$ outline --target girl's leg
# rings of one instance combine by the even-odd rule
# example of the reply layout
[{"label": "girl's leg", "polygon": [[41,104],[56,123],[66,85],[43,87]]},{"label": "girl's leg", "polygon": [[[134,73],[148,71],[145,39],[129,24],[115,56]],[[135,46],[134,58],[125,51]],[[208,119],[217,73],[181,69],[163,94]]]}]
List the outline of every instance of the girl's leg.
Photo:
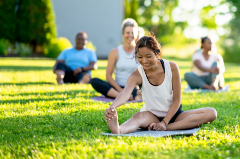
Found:
[{"label": "girl's leg", "polygon": [[120,126],[119,127],[117,112],[115,108],[114,110],[114,114],[117,115],[113,117],[113,119],[107,121],[108,123],[108,125],[112,133],[117,134],[125,134],[135,132],[139,127],[143,128],[147,128],[151,123],[158,123],[159,121],[157,117],[150,112],[147,111],[143,112],[139,112],[134,115],[133,116],[133,117],[128,120]]},{"label": "girl's leg", "polygon": [[217,117],[217,113],[215,109],[211,108],[199,108],[201,109],[197,109],[186,111],[185,111],[179,115],[176,119],[174,123],[168,124],[167,129],[168,130],[176,130],[185,129],[194,128],[206,123],[214,121]]}]

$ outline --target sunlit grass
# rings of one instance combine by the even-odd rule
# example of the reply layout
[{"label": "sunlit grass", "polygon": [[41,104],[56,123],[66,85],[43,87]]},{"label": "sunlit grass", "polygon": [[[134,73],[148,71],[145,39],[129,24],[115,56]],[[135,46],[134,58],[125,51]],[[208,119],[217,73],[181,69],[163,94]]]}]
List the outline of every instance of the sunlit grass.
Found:
[{"label": "sunlit grass", "polygon": [[[182,102],[184,110],[206,107],[212,107],[216,109],[218,113],[218,118],[211,124],[203,125],[197,135],[186,137],[182,136],[161,138],[143,137],[106,137],[101,135],[102,132],[109,132],[106,122],[103,119],[104,110],[109,106],[109,103],[95,102],[88,98],[101,94],[93,90],[90,85],[67,84],[60,86],[56,85],[55,76],[52,71],[52,67],[55,61],[50,59],[8,58],[0,58],[0,158],[104,158],[228,158],[239,158],[240,154],[239,150],[240,144],[240,129],[239,125],[240,117],[240,65],[228,63],[226,67],[225,80],[231,91],[219,93],[182,93]],[[128,119],[140,109],[143,103],[135,103],[133,104],[125,104],[118,109],[119,117],[119,122],[122,123]],[[184,73],[190,70],[191,61],[186,60],[171,59],[178,64],[183,78]],[[99,77],[105,80],[105,73],[106,61],[98,61],[99,70],[91,72],[93,77]],[[186,88],[186,83],[182,78],[182,89]]]}]

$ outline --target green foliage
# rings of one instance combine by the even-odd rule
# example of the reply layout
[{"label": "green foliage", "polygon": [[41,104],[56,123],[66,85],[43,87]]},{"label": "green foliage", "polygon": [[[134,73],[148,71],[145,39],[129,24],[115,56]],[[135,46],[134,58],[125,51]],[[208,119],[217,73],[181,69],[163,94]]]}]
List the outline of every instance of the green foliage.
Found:
[{"label": "green foliage", "polygon": [[58,57],[58,56],[64,49],[72,47],[72,45],[70,41],[67,38],[61,37],[57,39],[53,39],[49,45],[48,45],[44,48],[44,52],[45,56],[54,58]]},{"label": "green foliage", "polygon": [[210,29],[215,29],[217,28],[217,24],[215,22],[215,16],[218,14],[214,13],[213,15],[210,15],[210,13],[213,9],[215,7],[208,5],[210,6],[205,6],[207,7],[202,8],[200,16],[201,18],[202,26],[207,28]]},{"label": "green foliage", "polygon": [[29,56],[32,54],[32,50],[28,44],[21,43],[17,43],[15,47],[15,53],[22,57]]},{"label": "green foliage", "polygon": [[9,41],[4,39],[0,39],[0,55],[7,55],[8,53],[8,49],[10,46],[10,45]]},{"label": "green foliage", "polygon": [[16,27],[15,22],[16,24],[16,11],[15,13],[16,0],[1,0],[0,3],[0,27],[1,25],[0,33],[0,37],[3,38],[10,40],[10,42],[14,42],[14,41],[16,37],[15,35],[16,33],[15,31]]},{"label": "green foliage", "polygon": [[[217,158],[240,158],[240,108],[239,102],[240,98],[240,65],[236,64],[226,63],[226,72],[224,73],[226,84],[230,86],[231,91],[219,93],[182,93],[182,98],[183,110],[195,109],[205,107],[212,107],[216,109],[218,113],[217,119],[212,123],[201,126],[200,131],[194,136],[181,136],[161,138],[143,137],[108,137],[100,135],[103,132],[110,132],[107,124],[103,119],[105,109],[109,107],[110,103],[94,102],[89,98],[99,95],[90,85],[66,84],[60,86],[56,85],[55,75],[52,71],[52,67],[55,63],[55,59],[43,59],[36,58],[32,59],[20,58],[0,58],[0,100],[0,158],[105,158],[171,158],[192,158],[196,159]],[[121,124],[128,119],[142,107],[143,103],[129,103],[117,109],[120,123]],[[107,61],[98,60],[99,69],[92,72],[92,76],[105,79]],[[172,61],[179,65],[180,72],[182,77],[185,72],[190,70],[191,64],[191,60],[176,60]],[[188,85],[182,78],[182,90]]]},{"label": "green foliage", "polygon": [[223,45],[224,53],[223,57],[225,61],[230,62],[235,62],[239,63],[240,61],[240,44],[234,43],[234,44],[229,46]]},{"label": "green foliage", "polygon": [[124,0],[125,14],[125,19],[127,18],[131,18],[136,20],[138,23],[138,19],[137,10],[139,8],[139,4],[138,0]]},{"label": "green foliage", "polygon": [[95,53],[96,51],[96,46],[93,45],[91,41],[88,41],[87,46],[87,48],[94,50]]},{"label": "green foliage", "polygon": [[17,41],[19,42],[26,43],[30,43],[35,46],[38,44],[39,45],[49,44],[51,40],[52,39],[56,38],[56,31],[54,19],[54,15],[52,7],[51,1],[47,0],[34,1],[24,0],[19,0],[19,8],[17,16]]},{"label": "green foliage", "polygon": [[[186,42],[186,39],[183,34],[183,30],[187,27],[187,23],[185,22],[174,22],[172,16],[172,12],[178,5],[178,0],[157,1],[153,0],[125,0],[125,18],[132,18],[136,20],[140,26],[144,27],[145,29],[150,31],[153,32],[158,39],[161,44],[172,43],[179,43]],[[178,28],[178,33],[176,33],[176,28]]]},{"label": "green foliage", "polygon": [[52,7],[51,1],[47,0],[34,1],[24,0],[0,0],[0,24],[1,28],[0,33],[0,37],[10,40],[11,43],[18,42],[32,45],[35,52],[36,45],[40,45],[42,46],[45,44],[49,44],[52,38],[56,38],[56,31],[54,19],[54,15]]},{"label": "green foliage", "polygon": [[[240,16],[240,5],[239,0],[226,0],[227,3],[228,1],[230,10],[234,16],[234,17],[230,22],[228,25],[231,31],[231,33],[224,37],[227,39],[225,41],[224,39],[222,45],[224,50],[224,55],[223,57],[225,61],[232,62],[240,62],[240,42],[239,44],[240,38],[240,20],[239,22]],[[225,42],[229,40],[231,40],[231,42],[232,43],[228,44]],[[231,8],[236,8],[234,9]]]}]

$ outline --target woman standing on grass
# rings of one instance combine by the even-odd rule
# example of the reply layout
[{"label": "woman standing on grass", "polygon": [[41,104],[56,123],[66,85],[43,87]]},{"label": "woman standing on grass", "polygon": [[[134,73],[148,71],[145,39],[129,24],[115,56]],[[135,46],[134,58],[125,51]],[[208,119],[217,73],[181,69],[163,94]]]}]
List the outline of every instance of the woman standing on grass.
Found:
[{"label": "woman standing on grass", "polygon": [[[154,37],[150,36],[143,36],[137,43],[135,50],[135,56],[140,64],[136,70],[129,76],[127,83],[124,89],[106,111],[104,117],[107,122],[110,129],[114,134],[124,134],[134,132],[140,127],[141,128],[155,129],[157,131],[173,130],[194,128],[206,123],[214,121],[217,116],[216,110],[212,108],[204,108],[185,111],[183,112],[181,104],[181,80],[178,66],[174,63],[166,60],[160,59],[160,45]],[[133,117],[120,126],[119,126],[116,108],[120,106],[127,101],[132,91],[136,85],[140,86],[145,105],[141,108],[140,112],[136,113]]]},{"label": "woman standing on grass", "polygon": [[[135,40],[137,39],[138,31],[138,25],[135,20],[128,18],[123,21],[122,26],[122,36],[124,40],[123,44],[118,46],[118,47],[113,49],[109,54],[108,58],[108,62],[106,70],[106,78],[108,82],[102,80],[98,78],[93,78],[90,82],[92,86],[94,89],[102,94],[107,97],[116,98],[122,91],[126,84],[127,80],[129,76],[138,66],[138,64],[133,60],[131,58],[134,54],[135,44],[136,46]],[[129,100],[140,100],[141,98],[141,94],[135,87],[132,91],[132,95],[129,98]],[[114,67],[115,69],[115,79],[113,79],[112,75],[114,71]]]}]

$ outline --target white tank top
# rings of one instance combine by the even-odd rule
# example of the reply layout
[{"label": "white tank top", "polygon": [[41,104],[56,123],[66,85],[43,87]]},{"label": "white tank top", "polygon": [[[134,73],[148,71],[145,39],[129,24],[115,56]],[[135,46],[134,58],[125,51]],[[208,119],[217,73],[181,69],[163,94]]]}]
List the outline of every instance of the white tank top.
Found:
[{"label": "white tank top", "polygon": [[169,61],[165,60],[162,61],[164,61],[165,73],[165,77],[163,82],[161,85],[155,86],[154,85],[150,83],[144,70],[141,64],[138,66],[138,70],[140,74],[142,77],[142,87],[140,91],[141,91],[143,100],[145,104],[143,106],[140,111],[140,112],[145,111],[149,111],[159,117],[165,117],[170,108],[173,102],[172,80],[172,73]]},{"label": "white tank top", "polygon": [[117,84],[121,86],[125,86],[128,78],[133,71],[137,68],[139,64],[136,63],[134,56],[134,49],[132,52],[128,53],[124,50],[122,45],[119,45],[118,48],[118,59],[116,63],[115,69],[115,80]]}]

